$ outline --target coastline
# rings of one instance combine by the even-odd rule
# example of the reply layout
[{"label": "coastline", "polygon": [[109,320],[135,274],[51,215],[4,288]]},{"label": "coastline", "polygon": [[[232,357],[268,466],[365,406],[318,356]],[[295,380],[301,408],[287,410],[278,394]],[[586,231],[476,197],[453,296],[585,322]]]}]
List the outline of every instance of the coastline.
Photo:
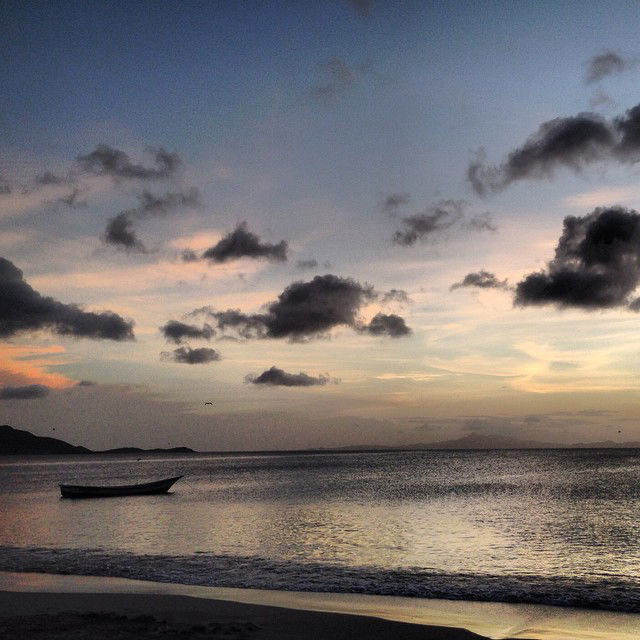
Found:
[{"label": "coastline", "polygon": [[153,637],[158,624],[175,625],[163,629],[186,638],[206,637],[201,633],[222,633],[228,638],[254,638],[262,640],[308,637],[323,639],[364,637],[385,640],[414,639],[469,640],[482,638],[548,640],[631,640],[640,636],[640,615],[535,605],[455,601],[370,595],[275,591],[195,586],[101,577],[0,572],[0,627],[13,634],[29,625],[35,625],[32,637],[58,638],[51,629],[64,622],[65,634],[58,637],[72,637],[70,627],[85,628],[90,622],[94,639],[113,638],[114,625],[122,638]]}]

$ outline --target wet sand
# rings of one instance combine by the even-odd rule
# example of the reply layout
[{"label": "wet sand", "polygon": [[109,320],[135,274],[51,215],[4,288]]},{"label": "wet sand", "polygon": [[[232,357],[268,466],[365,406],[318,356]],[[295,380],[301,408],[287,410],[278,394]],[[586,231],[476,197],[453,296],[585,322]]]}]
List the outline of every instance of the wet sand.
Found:
[{"label": "wet sand", "polygon": [[282,639],[327,640],[357,638],[380,640],[466,640],[486,638],[542,638],[552,640],[630,640],[640,638],[640,616],[634,615],[529,605],[517,605],[342,594],[325,594],[202,587],[111,578],[0,572],[0,637],[30,640],[63,640],[121,640],[155,638],[182,638],[189,640],[212,638],[271,640]]}]

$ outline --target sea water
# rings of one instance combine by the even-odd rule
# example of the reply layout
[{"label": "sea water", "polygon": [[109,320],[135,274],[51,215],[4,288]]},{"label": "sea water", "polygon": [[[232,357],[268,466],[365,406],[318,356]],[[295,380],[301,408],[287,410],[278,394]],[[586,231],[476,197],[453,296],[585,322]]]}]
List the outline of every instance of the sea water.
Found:
[{"label": "sea water", "polygon": [[[640,450],[499,450],[249,455],[125,456],[6,457],[0,461],[0,570],[113,576],[198,585],[305,591],[318,591],[564,605],[640,613]],[[124,484],[145,481],[184,474],[169,495],[62,501],[57,484]]]}]

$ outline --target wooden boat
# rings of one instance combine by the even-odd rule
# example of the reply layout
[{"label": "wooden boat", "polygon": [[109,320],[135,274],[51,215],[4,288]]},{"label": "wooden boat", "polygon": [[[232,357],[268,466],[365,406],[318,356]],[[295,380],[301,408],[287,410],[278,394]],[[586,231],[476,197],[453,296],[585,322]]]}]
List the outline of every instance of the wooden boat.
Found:
[{"label": "wooden boat", "polygon": [[178,476],[141,484],[109,486],[91,486],[71,485],[59,484],[62,498],[73,498],[71,499],[142,495],[159,494],[166,493],[175,482],[184,476]]}]

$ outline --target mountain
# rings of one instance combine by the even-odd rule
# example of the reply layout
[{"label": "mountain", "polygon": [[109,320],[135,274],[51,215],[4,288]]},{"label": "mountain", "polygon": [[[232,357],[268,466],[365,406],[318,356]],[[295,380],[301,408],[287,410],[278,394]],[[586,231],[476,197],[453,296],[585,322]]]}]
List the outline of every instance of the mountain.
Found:
[{"label": "mountain", "polygon": [[349,446],[334,450],[355,452],[362,451],[422,450],[479,450],[502,449],[564,449],[587,448],[640,448],[640,441],[623,441],[617,442],[612,440],[592,442],[581,442],[569,444],[551,442],[528,440],[505,436],[493,436],[478,434],[468,434],[459,438],[428,443],[415,443],[410,445],[393,447],[372,445]]},{"label": "mountain", "polygon": [[72,445],[62,440],[48,437],[42,437],[34,435],[27,431],[15,429],[8,425],[0,425],[0,455],[36,455],[59,454],[86,454],[92,452],[84,447]]},{"label": "mountain", "polygon": [[16,429],[8,425],[0,425],[0,455],[45,455],[101,453],[106,454],[131,453],[193,453],[194,451],[186,447],[179,447],[168,449],[143,449],[132,447],[113,449],[102,451],[93,451],[85,447],[72,445],[62,440],[49,437],[43,437],[37,436],[27,431]]}]

